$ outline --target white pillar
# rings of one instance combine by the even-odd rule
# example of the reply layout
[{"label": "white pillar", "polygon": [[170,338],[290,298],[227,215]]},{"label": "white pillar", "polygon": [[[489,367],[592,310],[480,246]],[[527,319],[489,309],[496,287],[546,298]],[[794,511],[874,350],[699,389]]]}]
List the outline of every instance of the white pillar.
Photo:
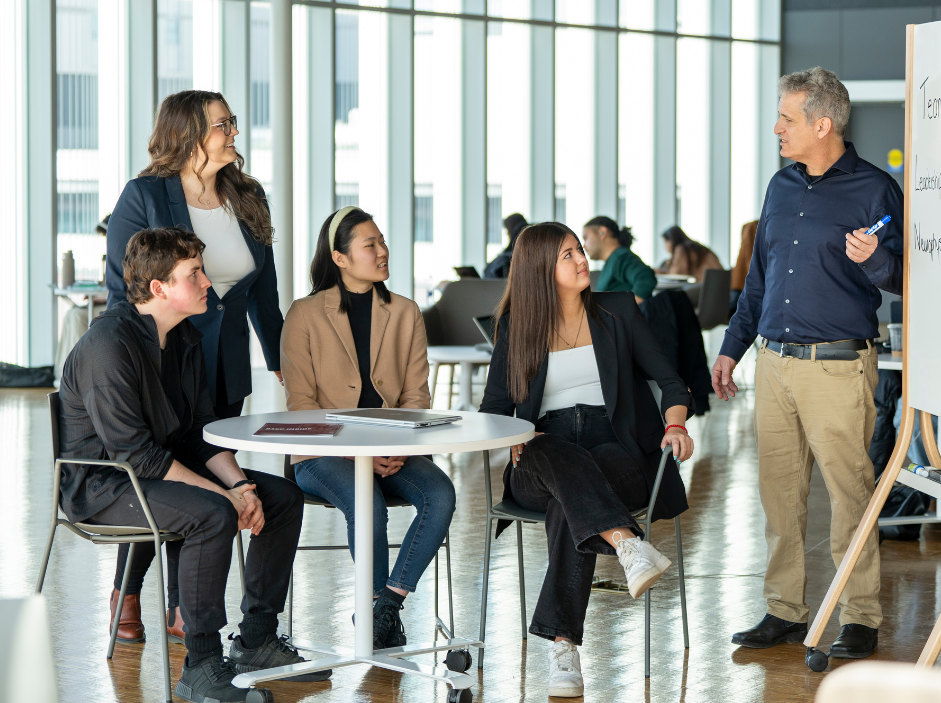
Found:
[{"label": "white pillar", "polygon": [[[654,40],[654,166],[653,170],[654,186],[654,262],[658,262],[665,258],[665,249],[660,234],[676,221],[676,37],[657,35]],[[655,17],[656,30],[676,32],[676,0],[656,0]]]},{"label": "white pillar", "polygon": [[[596,215],[605,214],[616,220],[618,216],[618,179],[617,175],[618,129],[617,121],[618,99],[618,34],[614,32],[595,32],[594,53],[594,138],[593,142],[594,164],[593,172],[594,190],[594,207],[592,213],[584,220],[571,222],[578,232],[586,220]],[[604,26],[617,26],[617,3],[610,0],[595,0],[595,22]]]},{"label": "white pillar", "polygon": [[273,168],[272,191],[269,195],[275,240],[274,251],[278,280],[278,291],[281,310],[286,313],[294,299],[293,212],[293,139],[292,58],[292,5],[290,0],[272,0],[271,5],[271,38],[270,42],[271,68],[271,99],[272,162]]},{"label": "white pillar", "polygon": [[232,111],[239,119],[238,149],[245,159],[245,170],[251,175],[250,158],[251,154],[250,69],[251,52],[250,31],[250,2],[246,0],[222,0],[221,11],[221,90]]},{"label": "white pillar", "polygon": [[[461,22],[460,128],[460,229],[462,240],[462,265],[472,265],[482,272],[486,265],[487,212],[486,165],[486,23],[467,20]],[[481,11],[479,0],[464,0],[464,12]]]},{"label": "white pillar", "polygon": [[24,0],[26,77],[25,86],[26,118],[24,128],[26,135],[26,202],[27,300],[25,325],[28,332],[28,353],[25,363],[32,366],[52,365],[56,343],[56,317],[52,287],[56,277],[57,202],[56,167],[57,132],[56,117],[56,51],[55,30],[56,0]]},{"label": "white pillar", "polygon": [[[773,126],[777,119],[777,81],[780,76],[781,66],[781,45],[758,45],[758,53],[758,130],[758,171],[756,201],[756,212],[760,211],[767,185],[774,173],[781,168],[782,163],[778,141],[773,133]],[[758,37],[768,39],[778,39],[780,35],[780,27],[781,13],[780,0],[760,0],[758,19]]]},{"label": "white pillar", "polygon": [[193,76],[193,89],[220,92],[222,87],[222,0],[195,0],[192,4]]},{"label": "white pillar", "polygon": [[99,0],[98,7],[98,125],[98,151],[99,215],[110,212],[117,201],[129,176],[129,163],[128,148],[130,141],[129,131],[128,88],[129,49],[128,44],[128,0]]},{"label": "white pillar", "polygon": [[128,71],[128,131],[129,145],[128,150],[129,178],[133,178],[149,164],[148,142],[152,132],[157,108],[157,0],[129,0],[128,27],[128,41],[131,49],[128,53],[129,66]]},{"label": "white pillar", "polygon": [[[731,42],[714,41],[710,43],[711,68],[709,98],[710,119],[709,166],[710,170],[709,187],[709,245],[725,267],[730,267],[731,148]],[[718,36],[731,36],[731,0],[712,0],[711,13],[711,34]]]},{"label": "white pillar", "polygon": [[359,16],[359,181],[360,205],[374,215],[377,224],[387,237],[390,250],[390,271],[389,288],[402,296],[413,297],[413,245],[414,235],[413,212],[414,193],[413,160],[413,19],[411,15],[371,12],[361,12]]}]

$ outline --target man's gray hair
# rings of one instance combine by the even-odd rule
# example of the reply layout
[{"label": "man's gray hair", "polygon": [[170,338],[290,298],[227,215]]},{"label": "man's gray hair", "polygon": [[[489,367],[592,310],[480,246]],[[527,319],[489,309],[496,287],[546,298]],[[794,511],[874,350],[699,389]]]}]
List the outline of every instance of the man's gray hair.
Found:
[{"label": "man's gray hair", "polygon": [[785,75],[779,79],[777,88],[779,97],[790,94],[802,92],[806,94],[803,111],[809,123],[825,117],[830,118],[835,134],[843,136],[850,114],[850,98],[847,90],[834,73],[818,66],[808,70],[800,71]]}]

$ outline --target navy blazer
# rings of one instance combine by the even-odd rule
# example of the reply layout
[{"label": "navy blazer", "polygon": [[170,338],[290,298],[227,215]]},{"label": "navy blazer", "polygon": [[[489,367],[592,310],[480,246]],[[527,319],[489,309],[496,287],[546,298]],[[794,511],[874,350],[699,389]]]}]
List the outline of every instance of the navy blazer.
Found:
[{"label": "navy blazer", "polygon": [[[248,325],[249,316],[259,339],[269,370],[280,370],[280,340],[283,318],[279,305],[276,274],[272,248],[257,241],[243,222],[239,221],[240,229],[255,262],[255,269],[238,282],[220,299],[213,288],[208,289],[208,312],[188,318],[203,336],[202,344],[212,405],[217,403],[218,362],[221,358],[226,400],[231,404],[251,394],[250,339]],[[132,179],[127,183],[113,212],[108,226],[106,283],[108,290],[108,309],[126,299],[127,290],[123,277],[123,261],[129,240],[137,232],[147,228],[172,226],[194,231],[179,176],[168,178],[145,176]],[[260,195],[265,196],[259,185]]]},{"label": "navy blazer", "polygon": [[[600,320],[587,316],[607,414],[617,438],[644,471],[649,494],[652,490],[662,453],[660,446],[664,431],[661,413],[674,406],[686,406],[688,417],[692,415],[692,397],[686,386],[662,351],[649,325],[640,312],[632,293],[608,292],[592,294],[599,307]],[[517,406],[510,395],[508,380],[508,339],[512,313],[507,313],[498,322],[498,333],[480,411],[520,418],[536,424],[542,404],[548,368],[548,354],[544,357],[537,373],[530,383],[527,398]],[[653,520],[672,518],[688,509],[684,485],[672,456],[667,463],[652,516]],[[654,380],[662,391],[661,406],[659,410],[646,378]],[[512,498],[508,481],[509,463],[504,474],[504,499]],[[498,534],[506,526],[498,523]]]}]

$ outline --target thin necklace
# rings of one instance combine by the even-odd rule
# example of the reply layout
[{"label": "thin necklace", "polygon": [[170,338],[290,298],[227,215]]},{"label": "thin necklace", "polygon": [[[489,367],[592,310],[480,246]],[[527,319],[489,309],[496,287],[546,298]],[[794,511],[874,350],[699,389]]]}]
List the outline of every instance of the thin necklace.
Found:
[{"label": "thin necklace", "polygon": [[579,326],[577,332],[574,344],[569,344],[566,339],[562,336],[561,332],[558,333],[560,338],[570,349],[574,349],[579,337],[581,328],[584,320],[585,315],[585,311],[583,309],[583,314],[580,318]]}]

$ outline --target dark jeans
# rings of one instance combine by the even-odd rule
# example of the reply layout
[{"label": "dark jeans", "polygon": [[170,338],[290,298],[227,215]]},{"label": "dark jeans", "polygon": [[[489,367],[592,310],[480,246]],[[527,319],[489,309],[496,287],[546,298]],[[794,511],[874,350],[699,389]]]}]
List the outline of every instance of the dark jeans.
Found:
[{"label": "dark jeans", "polygon": [[[138,594],[142,589],[144,578],[155,556],[153,543],[139,543],[135,549],[134,557],[129,566],[130,571],[127,594]],[[178,581],[181,541],[175,541],[164,544],[167,557],[167,597],[168,607],[171,611],[180,604]],[[224,396],[224,384],[221,374],[217,384],[220,404],[213,407],[215,416],[219,419],[226,419],[240,416],[245,399],[241,399],[235,403],[229,404]],[[120,590],[129,547],[126,543],[119,546],[114,585],[115,590]]]},{"label": "dark jeans", "polygon": [[[141,480],[140,484],[158,527],[182,534],[179,577],[180,605],[189,647],[190,637],[215,636],[226,623],[224,595],[238,521],[237,513],[227,498],[211,491],[174,481]],[[251,536],[245,571],[246,592],[241,604],[245,622],[250,621],[253,627],[274,633],[277,628],[277,615],[283,610],[303,516],[303,494],[295,484],[282,478],[245,469],[245,474],[256,483],[256,492],[264,509],[265,525],[259,534]],[[93,516],[91,522],[148,527],[139,501],[131,487],[116,502]]]},{"label": "dark jeans", "polygon": [[[409,456],[398,472],[388,477],[373,476],[373,595],[379,595],[386,586],[414,592],[419,579],[439,550],[447,533],[455,508],[455,490],[450,478],[431,461],[423,456]],[[294,468],[298,485],[306,492],[322,497],[342,511],[347,521],[348,544],[355,559],[354,461],[340,457],[320,457],[299,462]],[[389,571],[388,512],[385,496],[401,497],[416,507],[416,514],[403,540],[393,570]]]},{"label": "dark jeans", "polygon": [[564,637],[580,645],[597,554],[615,555],[615,550],[599,536],[602,532],[625,526],[639,536],[644,534],[630,512],[645,506],[648,500],[646,480],[641,469],[617,439],[603,406],[577,406],[549,412],[537,422],[536,431],[546,433],[527,443],[517,467],[508,467],[510,488],[514,500],[524,508],[547,513],[545,527],[548,540],[549,565],[529,630],[533,634],[549,639]]}]

